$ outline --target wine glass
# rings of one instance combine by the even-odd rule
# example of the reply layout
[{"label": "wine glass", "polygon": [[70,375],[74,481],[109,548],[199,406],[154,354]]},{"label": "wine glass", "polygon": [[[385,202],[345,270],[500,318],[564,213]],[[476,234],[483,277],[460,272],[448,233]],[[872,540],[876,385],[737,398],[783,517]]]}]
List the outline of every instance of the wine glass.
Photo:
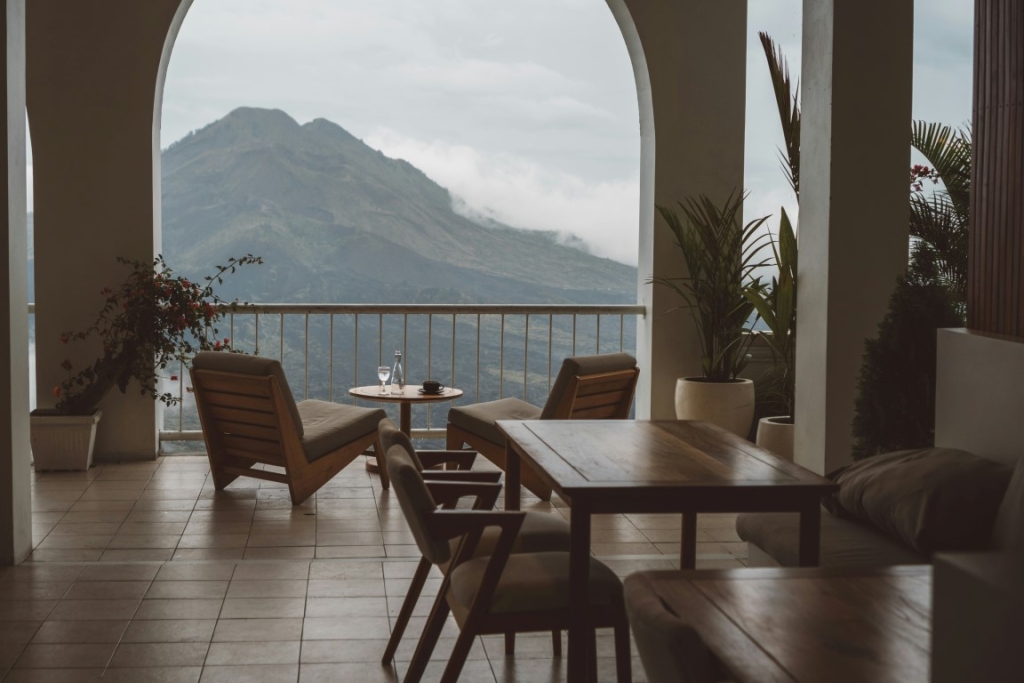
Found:
[{"label": "wine glass", "polygon": [[390,368],[387,366],[378,366],[377,373],[380,384],[380,394],[386,394],[386,383],[390,375]]}]

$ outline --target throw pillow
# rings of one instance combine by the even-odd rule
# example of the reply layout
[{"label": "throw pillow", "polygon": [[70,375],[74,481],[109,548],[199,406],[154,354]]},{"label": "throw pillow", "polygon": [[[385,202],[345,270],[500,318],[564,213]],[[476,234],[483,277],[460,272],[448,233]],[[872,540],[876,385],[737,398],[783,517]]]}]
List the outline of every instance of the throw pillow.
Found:
[{"label": "throw pillow", "polygon": [[868,522],[883,532],[924,554],[940,551],[983,550],[990,547],[995,519],[1013,471],[1010,466],[978,457],[957,449],[932,448],[893,452],[871,457],[836,471],[830,477],[840,485],[839,490],[824,500],[825,506],[835,514],[856,518]]},{"label": "throw pillow", "polygon": [[1024,552],[1024,456],[1018,460],[1008,488],[1000,506],[993,530],[993,544],[994,550]]}]

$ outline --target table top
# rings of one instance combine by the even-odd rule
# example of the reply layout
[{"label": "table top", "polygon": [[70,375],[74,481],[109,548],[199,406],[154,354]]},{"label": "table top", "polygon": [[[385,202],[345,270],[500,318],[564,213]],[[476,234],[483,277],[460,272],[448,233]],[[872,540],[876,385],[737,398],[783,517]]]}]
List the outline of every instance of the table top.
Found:
[{"label": "table top", "polygon": [[628,493],[630,489],[641,489],[645,492],[664,490],[676,496],[682,488],[691,496],[700,492],[720,494],[725,489],[772,489],[780,495],[816,496],[837,489],[836,484],[711,424],[698,421],[656,421],[622,420],[511,421],[499,420],[497,425],[510,441],[518,454],[557,490],[573,495]]},{"label": "table top", "polygon": [[452,400],[461,397],[464,392],[459,388],[446,387],[441,393],[435,394],[420,393],[421,385],[406,385],[401,394],[390,394],[390,387],[387,394],[381,394],[379,385],[371,385],[351,388],[347,391],[350,395],[367,400],[395,403],[412,403],[417,402],[426,403]]},{"label": "table top", "polygon": [[695,628],[737,682],[753,681],[908,682],[929,680],[931,636],[931,566],[917,566],[856,569],[842,568],[786,568],[703,571],[642,571],[650,586],[682,621]]}]

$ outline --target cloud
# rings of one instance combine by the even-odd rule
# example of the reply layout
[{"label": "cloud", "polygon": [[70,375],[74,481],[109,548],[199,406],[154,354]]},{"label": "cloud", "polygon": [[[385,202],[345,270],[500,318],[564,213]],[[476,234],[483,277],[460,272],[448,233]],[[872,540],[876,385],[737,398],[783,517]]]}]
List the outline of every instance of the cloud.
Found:
[{"label": "cloud", "polygon": [[419,168],[453,194],[455,210],[473,219],[491,219],[520,228],[554,231],[568,241],[575,237],[583,241],[593,254],[636,265],[638,248],[639,198],[639,177],[601,181],[588,181],[578,176],[546,167],[524,158],[506,154],[489,156],[470,146],[437,141],[425,142],[408,137],[389,129],[378,129],[366,139],[366,143],[392,157],[404,159]]}]

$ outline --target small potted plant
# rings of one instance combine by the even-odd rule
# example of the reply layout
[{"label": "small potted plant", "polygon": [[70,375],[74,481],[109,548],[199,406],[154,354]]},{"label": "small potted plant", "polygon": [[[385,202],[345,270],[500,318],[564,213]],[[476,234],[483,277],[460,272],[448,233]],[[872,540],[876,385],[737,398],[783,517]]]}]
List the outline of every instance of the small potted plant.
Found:
[{"label": "small potted plant", "polygon": [[672,209],[661,206],[656,207],[673,232],[688,269],[687,277],[655,277],[650,281],[671,288],[681,297],[696,326],[700,343],[702,376],[677,379],[675,402],[677,418],[708,421],[743,437],[747,437],[754,415],[754,390],[752,381],[737,377],[747,364],[749,346],[753,337],[745,332],[755,309],[745,292],[763,288],[759,280],[753,277],[754,270],[764,265],[755,259],[763,244],[757,234],[767,217],[740,224],[743,196],[733,192],[721,206],[705,195],[679,202],[682,217]]},{"label": "small potted plant", "polygon": [[54,409],[36,409],[31,416],[32,449],[36,469],[87,469],[91,465],[96,426],[102,414],[97,405],[114,386],[124,394],[133,380],[137,381],[141,392],[168,405],[175,405],[179,399],[174,393],[160,391],[161,371],[177,361],[187,362],[198,350],[230,350],[230,339],[219,337],[215,324],[224,315],[221,306],[224,302],[212,290],[226,275],[245,265],[261,263],[263,259],[250,255],[230,259],[205,278],[203,285],[175,275],[159,255],[150,263],[118,258],[118,262],[131,268],[131,273],[118,289],[101,289],[105,302],[94,323],[84,331],[63,333],[60,340],[66,344],[98,337],[103,353],[88,366],[77,371],[69,359],[62,361],[67,377],[52,389],[57,403]]},{"label": "small potted plant", "polygon": [[782,412],[781,416],[764,417],[759,420],[756,439],[757,444],[785,458],[792,459],[795,417],[795,369],[797,292],[796,281],[798,252],[795,232],[784,207],[781,212],[778,239],[770,241],[779,276],[773,277],[769,287],[751,287],[744,293],[768,329],[768,334],[758,333],[772,352],[774,366],[760,382],[762,401]]}]

